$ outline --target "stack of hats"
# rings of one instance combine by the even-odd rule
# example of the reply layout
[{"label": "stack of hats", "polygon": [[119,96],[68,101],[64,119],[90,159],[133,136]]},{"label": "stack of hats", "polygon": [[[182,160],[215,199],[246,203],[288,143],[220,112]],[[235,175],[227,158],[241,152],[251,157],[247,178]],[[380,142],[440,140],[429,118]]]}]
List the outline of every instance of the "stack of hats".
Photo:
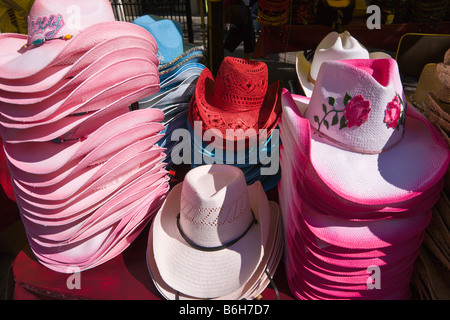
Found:
[{"label": "stack of hats", "polygon": [[163,114],[160,110],[130,110],[129,106],[134,102],[159,90],[157,44],[148,32],[130,23],[115,21],[110,2],[106,0],[98,1],[80,0],[75,5],[70,1],[50,1],[36,0],[30,12],[28,35],[0,34],[0,129],[17,202],[30,246],[38,260],[50,269],[65,273],[90,269],[110,259],[123,251],[144,227],[160,206],[168,191],[168,176],[163,164],[164,149],[154,144],[161,138]]},{"label": "stack of hats", "polygon": [[156,108],[162,110],[165,116],[163,123],[165,125],[164,136],[157,144],[166,148],[167,157],[165,161],[169,166],[172,164],[171,153],[178,141],[172,141],[171,137],[174,130],[182,128],[187,129],[186,125],[189,102],[194,92],[198,78],[204,67],[205,51],[203,46],[196,46],[189,44],[183,42],[182,27],[178,22],[152,15],[144,15],[134,20],[133,23],[147,30],[156,40],[158,47],[160,90],[156,93],[141,99],[138,104],[138,109]]},{"label": "stack of hats", "polygon": [[392,59],[328,60],[321,65],[311,98],[282,92],[283,113],[280,122],[280,135],[283,142],[280,156],[282,177],[279,186],[280,203],[286,235],[286,272],[291,291],[298,299],[407,299],[410,295],[410,282],[415,260],[431,215],[431,209],[438,199],[443,185],[443,177],[449,165],[450,152],[441,135],[423,115],[406,102],[396,61]]},{"label": "stack of hats", "polygon": [[232,57],[225,57],[221,64],[215,80],[209,68],[205,68],[200,75],[190,105],[188,127],[192,141],[191,158],[190,164],[192,168],[202,164],[230,164],[241,168],[244,173],[248,185],[260,180],[266,191],[276,187],[280,177],[279,165],[279,148],[278,121],[281,114],[281,105],[279,81],[269,85],[267,65],[263,62],[248,60]]},{"label": "stack of hats", "polygon": [[205,299],[248,300],[257,298],[273,279],[283,251],[282,225],[278,204],[268,200],[260,182],[247,186],[244,176],[241,170],[233,166],[214,164],[200,166],[189,171],[184,180],[173,188],[152,223],[148,239],[147,260],[148,269],[155,285],[164,298],[172,300],[177,299],[196,300]]},{"label": "stack of hats", "polygon": [[[429,225],[426,230],[423,244],[416,261],[413,285],[421,299],[450,299],[450,293],[450,235],[449,231],[450,225],[450,169],[448,169],[445,178],[444,187],[437,203],[433,208],[433,214]],[[418,104],[424,114],[442,134],[446,142],[450,146],[450,49],[444,54],[444,61],[439,63],[430,63],[425,66],[420,77],[416,92],[412,95],[413,101]]]},{"label": "stack of hats", "polygon": [[431,82],[434,87],[428,93],[427,98],[424,103],[424,108],[425,114],[436,127],[440,130],[446,141],[450,146],[450,48],[444,56],[444,61],[434,65],[434,72],[438,81]]}]

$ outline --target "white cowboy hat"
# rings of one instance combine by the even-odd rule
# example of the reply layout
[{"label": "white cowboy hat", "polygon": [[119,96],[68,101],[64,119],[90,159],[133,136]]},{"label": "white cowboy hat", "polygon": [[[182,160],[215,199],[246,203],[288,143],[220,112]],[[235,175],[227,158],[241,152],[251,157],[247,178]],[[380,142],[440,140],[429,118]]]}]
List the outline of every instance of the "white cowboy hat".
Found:
[{"label": "white cowboy hat", "polygon": [[277,214],[267,200],[261,201],[266,198],[263,188],[259,182],[247,187],[243,172],[234,166],[213,164],[197,167],[186,174],[184,182],[174,187],[154,219],[150,235],[153,246],[148,249],[148,254],[153,256],[159,273],[163,281],[175,291],[181,294],[198,298],[217,298],[234,292],[249,282],[266,254],[270,256],[263,236],[278,226],[270,224],[271,216]]},{"label": "white cowboy hat", "polygon": [[296,71],[300,84],[303,89],[306,96],[309,97],[311,96],[320,67],[324,61],[331,60],[360,59],[392,58],[387,54],[382,52],[373,52],[371,53],[347,31],[340,33],[333,31],[323,38],[315,50],[312,62],[308,61],[303,52],[297,52],[296,57]]}]

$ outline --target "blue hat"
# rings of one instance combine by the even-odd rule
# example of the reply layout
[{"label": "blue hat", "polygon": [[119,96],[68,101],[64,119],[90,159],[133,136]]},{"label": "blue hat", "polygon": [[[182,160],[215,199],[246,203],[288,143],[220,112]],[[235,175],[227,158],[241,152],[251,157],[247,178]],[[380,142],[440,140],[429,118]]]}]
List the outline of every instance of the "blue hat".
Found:
[{"label": "blue hat", "polygon": [[204,52],[203,46],[196,47],[192,45],[183,43],[182,28],[180,23],[169,19],[165,19],[154,15],[144,15],[134,20],[133,23],[147,30],[154,38],[158,46],[158,57],[160,64],[159,68],[161,69],[178,64],[184,60],[196,58],[196,59],[203,58]]},{"label": "blue hat", "polygon": [[182,35],[180,27],[176,22],[168,19],[164,19],[154,20],[155,16],[145,15],[134,20],[133,23],[142,27],[151,33],[157,42],[158,48],[158,58],[161,65],[172,61],[184,52]]}]

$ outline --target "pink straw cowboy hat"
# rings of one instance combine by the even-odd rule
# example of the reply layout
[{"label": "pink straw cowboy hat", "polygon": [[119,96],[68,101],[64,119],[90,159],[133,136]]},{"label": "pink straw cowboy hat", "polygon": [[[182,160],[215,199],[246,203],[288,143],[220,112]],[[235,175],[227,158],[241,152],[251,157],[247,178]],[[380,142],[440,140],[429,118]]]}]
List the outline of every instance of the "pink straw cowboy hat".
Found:
[{"label": "pink straw cowboy hat", "polygon": [[148,250],[148,255],[152,255],[159,273],[164,282],[176,292],[201,299],[220,297],[232,293],[240,288],[250,280],[266,254],[271,255],[266,250],[263,235],[276,226],[270,225],[270,216],[275,214],[274,207],[269,206],[267,201],[262,201],[266,196],[259,182],[247,187],[242,171],[234,166],[222,165],[204,165],[193,169],[186,174],[184,182],[174,187],[154,219],[149,236],[153,244]]},{"label": "pink straw cowboy hat", "polygon": [[[93,229],[94,224],[104,223],[113,219],[119,219],[122,217],[121,212],[124,208],[128,208],[131,205],[135,205],[139,203],[139,199],[149,194],[167,181],[162,175],[153,174],[140,177],[121,190],[115,195],[104,202],[104,204],[97,208],[83,211],[72,217],[65,219],[42,219],[40,220],[36,217],[34,221],[29,218],[28,213],[23,213],[23,220],[26,225],[28,233],[31,233],[42,241],[57,241],[65,243],[79,237],[82,233],[85,237],[89,229]],[[38,223],[45,223],[45,227]]]},{"label": "pink straw cowboy hat", "polygon": [[161,151],[159,147],[152,148],[155,142],[154,137],[149,137],[130,144],[124,148],[119,150],[108,159],[95,165],[84,167],[72,172],[60,181],[51,185],[38,187],[26,185],[16,179],[16,185],[29,194],[42,200],[62,200],[70,197],[79,190],[89,185],[101,177],[110,174],[119,174],[124,172],[118,169],[126,164],[126,167],[131,166],[139,166],[143,161],[138,155],[144,152],[152,150],[154,153],[146,154],[150,158]]},{"label": "pink straw cowboy hat", "polygon": [[129,148],[122,151],[103,164],[90,168],[86,168],[77,173],[72,179],[66,179],[59,183],[48,187],[36,188],[24,185],[12,177],[14,184],[15,191],[19,194],[21,198],[32,203],[44,203],[48,201],[57,203],[70,201],[75,197],[88,193],[97,188],[119,179],[119,177],[123,177],[138,172],[146,164],[153,163],[160,160],[161,148],[156,146],[145,150],[140,150],[141,145],[145,142],[150,143],[143,139],[143,143],[136,143]]},{"label": "pink straw cowboy hat", "polygon": [[144,180],[156,181],[167,176],[167,172],[164,168],[165,164],[158,160],[164,156],[159,157],[155,157],[152,162],[146,165],[140,170],[127,177],[124,182],[116,181],[99,189],[92,189],[79,193],[68,201],[58,202],[33,203],[21,198],[20,190],[18,195],[17,203],[20,204],[20,208],[23,219],[35,224],[54,226],[76,222],[79,218],[87,215],[94,210],[96,210],[118,197],[129,187],[140,184]]},{"label": "pink straw cowboy hat", "polygon": [[321,65],[324,61],[331,60],[358,59],[390,58],[390,56],[382,52],[373,52],[371,53],[347,31],[340,33],[333,31],[323,38],[315,50],[312,62],[309,62],[301,51],[296,54],[296,70],[300,84],[302,87],[307,97],[311,96],[318,73]]},{"label": "pink straw cowboy hat", "polygon": [[[16,177],[27,176],[20,180],[33,182],[33,176],[46,175],[58,171],[74,161],[79,162],[83,156],[82,162],[90,165],[116,151],[133,140],[136,131],[138,138],[156,134],[164,129],[163,125],[159,123],[165,117],[161,110],[153,109],[148,109],[146,110],[136,110],[132,112],[127,112],[107,122],[98,121],[93,126],[97,129],[84,139],[78,140],[71,140],[58,143],[53,141],[34,143],[36,142],[26,142],[14,144],[5,143],[5,152],[13,167],[11,169]],[[38,183],[40,178],[36,177],[35,183]],[[92,162],[87,162],[90,158]],[[49,181],[46,176],[45,181]]]},{"label": "pink straw cowboy hat", "polygon": [[7,92],[14,92],[19,94],[26,93],[39,93],[53,90],[68,82],[80,72],[91,65],[98,61],[102,61],[102,63],[109,62],[112,57],[111,54],[117,51],[122,55],[122,58],[126,58],[126,54],[129,49],[133,50],[141,48],[145,48],[153,53],[147,57],[154,61],[157,50],[156,45],[153,38],[144,33],[140,35],[139,30],[134,30],[132,34],[122,35],[105,40],[97,44],[84,53],[81,57],[75,57],[76,61],[71,61],[74,59],[68,59],[45,69],[34,75],[26,78],[18,79],[4,79],[0,78],[0,90]]},{"label": "pink straw cowboy hat", "polygon": [[133,183],[133,188],[128,187],[118,196],[112,198],[102,206],[94,210],[89,210],[80,218],[66,223],[62,222],[56,226],[56,224],[44,227],[40,224],[30,224],[32,228],[27,229],[27,233],[32,236],[35,241],[49,248],[69,244],[80,241],[95,234],[99,229],[103,229],[112,225],[121,219],[125,219],[129,211],[141,205],[143,199],[148,199],[153,196],[167,184],[167,179],[161,177],[158,179],[150,179],[142,180],[140,184]]},{"label": "pink straw cowboy hat", "polygon": [[34,76],[46,68],[55,66],[69,60],[66,64],[71,64],[79,58],[90,49],[103,41],[123,35],[144,34],[141,28],[130,23],[115,21],[114,15],[110,2],[106,0],[93,1],[81,0],[74,3],[68,0],[56,1],[37,0],[31,9],[28,19],[28,35],[10,34],[0,34],[0,44],[2,51],[0,58],[0,79],[20,79]]},{"label": "pink straw cowboy hat", "polygon": [[441,136],[425,117],[406,102],[397,65],[394,59],[365,59],[353,60],[327,61],[323,63],[318,76],[315,89],[310,99],[303,98],[296,101],[296,107],[304,112],[304,118],[287,111],[300,130],[301,151],[310,164],[309,169],[312,175],[317,175],[331,191],[350,201],[367,205],[388,204],[407,200],[419,196],[440,181],[449,164],[450,153]]},{"label": "pink straw cowboy hat", "polygon": [[161,205],[161,201],[168,190],[168,184],[165,184],[156,190],[137,206],[131,208],[126,214],[126,219],[119,220],[107,228],[98,230],[96,233],[84,239],[56,247],[49,247],[40,245],[31,239],[29,239],[31,248],[42,264],[53,270],[64,273],[71,273],[74,271],[70,267],[76,266],[79,271],[87,270],[107,261],[123,251],[140,233],[153,216],[156,211]]},{"label": "pink straw cowboy hat", "polygon": [[[135,77],[127,82],[130,87],[120,90],[120,87],[113,87],[114,97],[107,95],[102,99],[98,98],[102,95],[98,95],[91,100],[88,108],[94,109],[93,112],[88,112],[81,107],[80,113],[72,114],[54,122],[47,123],[24,129],[0,127],[0,132],[4,142],[12,143],[37,142],[50,141],[55,139],[63,141],[81,139],[83,139],[97,128],[93,125],[99,121],[106,122],[123,113],[129,112],[129,106],[147,93],[155,93],[155,80],[157,79],[154,74],[143,74]],[[122,91],[122,96],[119,95]]]},{"label": "pink straw cowboy hat", "polygon": [[98,70],[83,82],[78,85],[71,90],[63,91],[44,99],[31,100],[27,99],[18,101],[8,102],[3,97],[3,102],[0,109],[2,116],[2,125],[15,128],[20,127],[25,128],[56,121],[69,114],[97,110],[102,108],[90,101],[93,99],[101,99],[105,101],[105,96],[111,100],[119,99],[112,94],[118,95],[117,91],[123,92],[127,89],[132,89],[133,79],[146,74],[154,75],[153,80],[148,81],[155,87],[154,91],[159,90],[159,81],[157,67],[144,55],[131,60],[126,59],[118,62],[108,67]]},{"label": "pink straw cowboy hat", "polygon": [[[121,50],[115,49],[111,51],[104,57],[100,58],[85,68],[77,71],[77,73],[63,79],[49,89],[38,92],[33,92],[29,91],[22,93],[11,91],[0,90],[0,100],[6,103],[20,105],[24,107],[32,107],[36,104],[48,101],[53,97],[57,97],[63,94],[67,95],[70,92],[94,78],[96,76],[103,73],[107,70],[111,72],[118,68],[126,74],[131,72],[119,64],[128,62],[131,63],[138,59],[149,60],[157,69],[157,60],[155,55],[145,43],[142,43],[141,46],[129,47]],[[94,88],[92,83],[89,85]]]}]

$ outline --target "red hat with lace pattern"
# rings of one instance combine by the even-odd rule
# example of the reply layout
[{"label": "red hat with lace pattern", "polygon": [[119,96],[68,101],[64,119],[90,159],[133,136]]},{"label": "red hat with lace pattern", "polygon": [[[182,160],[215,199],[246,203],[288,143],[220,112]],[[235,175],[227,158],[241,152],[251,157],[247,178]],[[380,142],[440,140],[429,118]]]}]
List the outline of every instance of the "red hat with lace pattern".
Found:
[{"label": "red hat with lace pattern", "polygon": [[263,62],[243,59],[232,57],[226,57],[221,64],[215,80],[209,68],[205,68],[199,76],[195,92],[189,110],[189,120],[192,127],[195,121],[201,121],[203,131],[210,129],[218,129],[224,137],[227,129],[235,130],[240,129],[244,130],[253,129],[257,132],[261,129],[273,130],[276,126],[281,113],[280,92],[279,80],[269,86],[268,79],[268,66]]}]

